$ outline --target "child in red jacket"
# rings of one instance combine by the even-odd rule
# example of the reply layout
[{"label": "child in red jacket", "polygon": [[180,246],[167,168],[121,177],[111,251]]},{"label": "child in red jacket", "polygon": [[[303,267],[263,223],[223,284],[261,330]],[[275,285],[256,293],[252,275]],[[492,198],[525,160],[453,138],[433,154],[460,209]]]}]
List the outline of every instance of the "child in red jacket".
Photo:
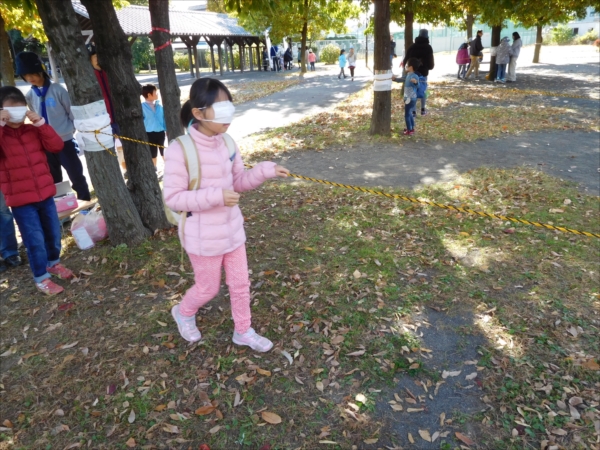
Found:
[{"label": "child in red jacket", "polygon": [[[65,289],[49,280],[52,274],[62,279],[73,279],[73,272],[60,264],[61,240],[61,230],[57,212],[53,197],[56,191],[48,164],[45,152],[58,153],[63,149],[64,143],[57,133],[36,113],[27,109],[26,99],[20,90],[14,87],[8,86],[0,88],[0,188],[19,228],[27,253],[37,289],[48,295],[58,294]],[[26,116],[33,124],[24,124]]]}]

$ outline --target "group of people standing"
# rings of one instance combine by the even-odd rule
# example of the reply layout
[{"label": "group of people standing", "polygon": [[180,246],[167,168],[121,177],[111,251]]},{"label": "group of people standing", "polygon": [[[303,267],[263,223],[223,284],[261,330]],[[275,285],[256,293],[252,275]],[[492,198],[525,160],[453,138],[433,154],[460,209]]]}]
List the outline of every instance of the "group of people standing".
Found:
[{"label": "group of people standing", "polygon": [[[497,68],[495,82],[503,83],[510,82],[516,82],[516,66],[522,45],[522,41],[518,32],[513,32],[512,36],[513,40],[511,45],[508,37],[503,37],[499,46],[495,49],[496,53],[496,62]],[[456,61],[458,65],[458,79],[468,80],[471,74],[475,72],[475,79],[479,79],[479,67],[483,56],[482,52],[484,48],[481,40],[483,35],[483,30],[478,30],[475,38],[464,43],[460,46],[456,57]]]},{"label": "group of people standing", "polygon": [[344,49],[340,50],[340,55],[338,59],[340,70],[340,74],[339,72],[338,79],[344,78],[348,78],[347,77],[344,70],[347,64],[350,72],[351,81],[354,81],[354,72],[356,65],[356,54],[354,49],[355,48],[351,46],[349,50],[347,56]]},{"label": "group of people standing", "polygon": [[[60,264],[61,240],[61,231],[54,199],[57,184],[63,181],[62,167],[67,173],[78,200],[88,201],[92,198],[79,155],[80,151],[77,141],[74,137],[75,129],[69,94],[61,84],[52,82],[39,56],[32,52],[21,52],[16,57],[16,73],[32,87],[25,95],[18,88],[9,86],[0,89],[0,257],[0,272],[21,264],[14,224],[16,220],[26,250],[36,286],[43,293],[52,295],[64,289],[50,280],[50,274],[66,280],[72,277],[72,272]],[[162,156],[166,130],[163,110],[158,99],[158,90],[153,84],[142,87],[142,108],[148,139],[154,145],[150,146],[150,155],[156,168],[156,160],[159,149]],[[119,128],[115,121],[114,110],[106,74],[98,64],[95,48],[91,45],[88,49],[91,64],[102,92],[113,134],[119,134]],[[126,168],[121,147],[116,145],[122,168]],[[27,117],[31,124],[24,124]]]}]

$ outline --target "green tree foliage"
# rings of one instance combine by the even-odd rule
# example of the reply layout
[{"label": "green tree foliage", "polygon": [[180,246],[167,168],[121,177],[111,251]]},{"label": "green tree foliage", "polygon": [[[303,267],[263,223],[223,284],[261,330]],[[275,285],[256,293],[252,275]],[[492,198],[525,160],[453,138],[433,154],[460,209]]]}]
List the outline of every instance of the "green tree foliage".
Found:
[{"label": "green tree foliage", "polygon": [[211,12],[222,13],[227,13],[227,10],[226,5],[224,0],[207,0],[207,10]]},{"label": "green tree foliage", "polygon": [[28,1],[10,0],[0,2],[0,12],[5,22],[6,30],[18,29],[25,36],[31,36],[42,42],[47,41],[40,18],[34,5]]},{"label": "green tree foliage", "polygon": [[[273,42],[281,42],[284,37],[300,36],[304,49],[309,36],[317,36],[323,31],[346,32],[346,20],[358,18],[360,8],[350,0],[288,0],[277,2],[276,7],[268,0],[224,0],[227,10],[237,14],[240,25],[252,33],[261,34],[270,27],[270,37]],[[306,61],[303,61],[303,73],[306,69]],[[302,60],[306,57],[302,51]]]},{"label": "green tree foliage", "polygon": [[327,64],[334,64],[337,62],[340,55],[340,47],[335,44],[329,44],[322,48],[319,54],[320,61],[324,62]]},{"label": "green tree foliage", "polygon": [[574,37],[573,30],[565,24],[560,24],[552,29],[550,34],[552,43],[559,45],[565,45],[573,43]]},{"label": "green tree foliage", "polygon": [[586,8],[589,6],[596,6],[600,4],[597,0],[592,1],[588,0],[538,0],[534,1],[517,2],[512,12],[512,19],[526,27],[537,27],[536,46],[532,62],[538,62],[543,41],[542,32],[543,27],[555,23],[564,23],[576,17],[583,18],[586,14]]},{"label": "green tree foliage", "polygon": [[304,19],[307,15],[308,25],[308,35],[318,35],[324,32],[332,31],[342,33],[347,31],[346,24],[347,19],[358,18],[359,10],[357,6],[350,1],[344,0],[310,0],[306,9],[301,1],[293,0],[281,3],[275,9],[267,8],[257,11],[248,10],[244,9],[237,13],[239,23],[251,33],[262,34],[267,28],[271,27],[269,34],[273,42],[281,42],[285,36],[300,36]]},{"label": "green tree foliage", "polygon": [[390,16],[392,21],[405,25],[405,51],[413,42],[413,25],[414,21],[421,23],[428,23],[434,25],[444,23],[449,23],[456,12],[456,4],[449,0],[390,0]]},{"label": "green tree foliage", "polygon": [[174,56],[174,62],[177,67],[180,71],[188,72],[190,69],[189,59],[188,55],[185,55],[181,53],[175,53]]},{"label": "green tree foliage", "polygon": [[132,63],[137,73],[141,70],[148,70],[148,65],[155,66],[156,64],[153,48],[152,42],[148,37],[142,36],[143,37],[138,37],[132,46]]}]

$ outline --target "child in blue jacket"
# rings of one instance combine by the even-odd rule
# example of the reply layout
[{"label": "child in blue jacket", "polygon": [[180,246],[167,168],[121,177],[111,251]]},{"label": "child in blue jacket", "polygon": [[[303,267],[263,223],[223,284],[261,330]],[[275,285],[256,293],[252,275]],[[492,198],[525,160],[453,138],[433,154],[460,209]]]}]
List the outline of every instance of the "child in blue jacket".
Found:
[{"label": "child in blue jacket", "polygon": [[142,108],[145,128],[148,136],[148,142],[155,145],[149,146],[153,163],[156,169],[158,152],[159,151],[164,160],[164,150],[163,146],[165,145],[166,130],[163,107],[158,100],[158,89],[152,84],[148,84],[142,87],[142,95],[145,100],[142,104]]},{"label": "child in blue jacket", "polygon": [[[415,71],[421,64],[418,58],[412,57],[407,60],[405,67],[407,74],[404,81],[404,92],[405,114],[405,118],[406,128],[403,133],[405,135],[414,135],[415,131],[415,119],[413,113],[415,110],[417,99],[417,87],[419,82],[419,78]],[[391,77],[394,81],[401,82],[401,80],[396,80],[395,76]]]},{"label": "child in blue jacket", "polygon": [[347,62],[347,61],[344,48],[342,49],[340,53],[339,60],[340,74],[338,75],[338,79],[340,79],[342,75],[345,79],[346,77],[344,70]]}]

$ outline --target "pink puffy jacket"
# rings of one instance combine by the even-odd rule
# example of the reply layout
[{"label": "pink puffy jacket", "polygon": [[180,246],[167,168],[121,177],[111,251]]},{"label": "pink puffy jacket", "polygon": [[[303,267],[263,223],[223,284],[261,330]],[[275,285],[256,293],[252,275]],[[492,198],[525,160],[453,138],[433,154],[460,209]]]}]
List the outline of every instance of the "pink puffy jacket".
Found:
[{"label": "pink puffy jacket", "polygon": [[192,191],[188,191],[189,179],[185,163],[183,150],[177,141],[173,141],[166,150],[163,189],[166,205],[174,211],[189,211],[192,215],[187,217],[184,228],[184,235],[179,230],[179,236],[185,250],[191,254],[205,256],[215,256],[230,253],[245,243],[246,238],[243,224],[244,220],[239,206],[229,207],[224,206],[223,190],[231,190],[239,193],[253,189],[261,185],[265,180],[276,176],[275,171],[276,164],[272,162],[264,162],[257,164],[252,170],[244,170],[244,165],[238,147],[233,162],[229,159],[229,151],[221,135],[209,137],[191,127],[190,133],[196,144],[199,155],[202,175],[200,189]]}]

